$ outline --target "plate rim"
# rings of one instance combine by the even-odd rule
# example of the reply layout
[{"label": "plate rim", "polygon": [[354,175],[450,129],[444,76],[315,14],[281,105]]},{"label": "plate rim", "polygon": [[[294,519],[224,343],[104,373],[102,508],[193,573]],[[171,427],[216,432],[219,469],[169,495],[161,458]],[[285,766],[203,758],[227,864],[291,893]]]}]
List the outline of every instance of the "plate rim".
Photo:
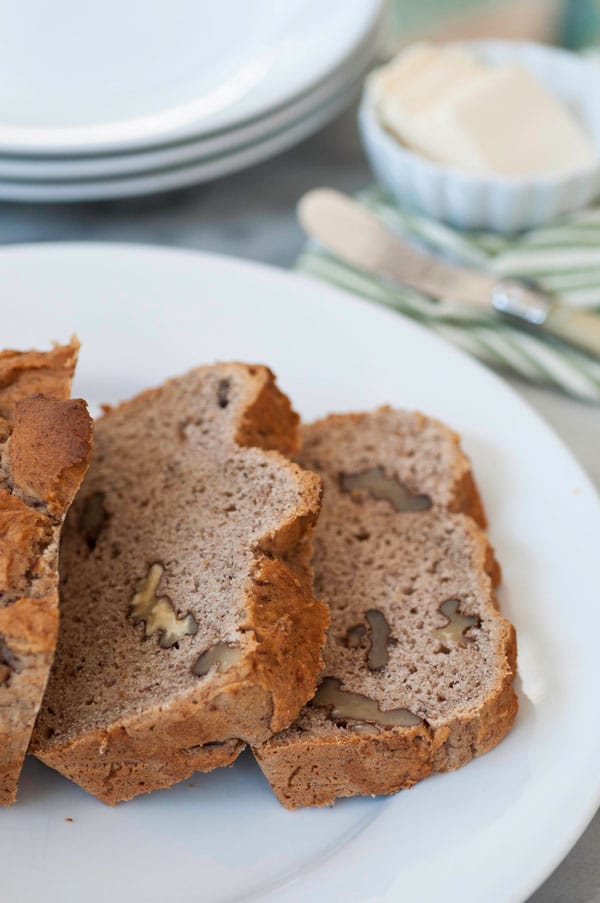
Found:
[{"label": "plate rim", "polygon": [[229,129],[214,141],[212,137],[191,138],[159,147],[148,147],[138,151],[82,157],[27,158],[26,165],[30,174],[19,170],[22,161],[13,157],[9,159],[0,154],[0,186],[58,188],[81,184],[87,187],[93,183],[103,184],[154,176],[203,163],[210,163],[257,146],[313,117],[326,107],[334,105],[337,99],[352,91],[358,96],[361,84],[375,56],[376,47],[371,40],[361,49],[361,53],[337,71],[332,77],[320,83],[315,90],[307,92],[297,101],[249,122],[246,126]]},{"label": "plate rim", "polygon": [[[0,173],[2,164],[9,163],[19,167],[23,162],[32,167],[42,164],[52,166],[56,163],[94,163],[105,160],[111,161],[145,156],[150,154],[165,153],[189,146],[199,146],[206,143],[211,144],[218,139],[225,140],[267,122],[270,126],[287,118],[291,107],[293,113],[299,106],[305,116],[305,110],[311,111],[315,96],[319,96],[319,103],[343,88],[350,81],[356,78],[359,71],[367,66],[366,59],[375,60],[378,51],[380,35],[380,22],[376,22],[375,26],[365,33],[352,55],[345,58],[325,77],[288,100],[267,109],[263,114],[249,117],[231,126],[204,133],[194,133],[183,138],[142,145],[138,148],[128,148],[71,154],[58,151],[32,154],[0,152]],[[211,150],[211,155],[218,152]]]},{"label": "plate rim", "polygon": [[[378,29],[384,17],[384,0],[359,0],[363,5],[362,15],[353,30],[353,37],[347,40],[344,51],[337,54],[335,60],[322,66],[320,72],[309,79],[302,88],[282,97],[274,103],[264,102],[247,115],[234,117],[229,122],[203,130],[192,108],[178,125],[166,126],[160,124],[182,110],[194,107],[194,101],[172,106],[160,112],[98,126],[42,127],[0,126],[0,155],[16,156],[93,155],[137,150],[167,143],[177,143],[191,137],[211,137],[229,129],[247,125],[270,110],[281,109],[317,87],[319,83],[330,77],[359,51],[365,39]],[[154,130],[147,125],[155,121]],[[140,128],[145,127],[144,133],[140,135]]]},{"label": "plate rim", "polygon": [[211,182],[262,163],[290,149],[324,127],[351,105],[358,95],[362,81],[362,74],[305,116],[258,139],[227,152],[153,170],[94,179],[78,179],[63,181],[0,181],[0,201],[48,204],[61,203],[65,204],[148,196]]}]

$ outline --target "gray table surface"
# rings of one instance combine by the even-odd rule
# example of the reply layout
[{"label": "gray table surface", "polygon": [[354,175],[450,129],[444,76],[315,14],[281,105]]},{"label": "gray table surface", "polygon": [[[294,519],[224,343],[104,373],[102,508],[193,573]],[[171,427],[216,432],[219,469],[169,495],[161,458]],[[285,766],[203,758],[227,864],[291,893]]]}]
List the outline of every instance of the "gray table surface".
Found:
[{"label": "gray table surface", "polygon": [[[69,240],[151,243],[211,251],[250,258],[286,267],[291,266],[304,240],[294,218],[294,204],[305,190],[325,184],[349,191],[357,190],[371,178],[356,135],[354,110],[349,111],[318,134],[274,160],[207,185],[150,198],[79,205],[0,205],[0,243]],[[515,390],[546,418],[590,474],[600,489],[600,408],[581,404],[545,390],[528,386],[514,379],[509,379]],[[586,903],[600,900],[600,812],[566,859],[530,899],[530,903]]]}]

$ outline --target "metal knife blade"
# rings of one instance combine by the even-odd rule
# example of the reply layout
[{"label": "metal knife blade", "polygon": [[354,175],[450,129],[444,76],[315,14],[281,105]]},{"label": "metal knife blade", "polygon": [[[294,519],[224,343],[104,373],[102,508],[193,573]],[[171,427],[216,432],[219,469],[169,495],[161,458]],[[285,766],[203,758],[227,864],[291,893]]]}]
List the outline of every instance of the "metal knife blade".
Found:
[{"label": "metal knife blade", "polygon": [[529,329],[545,331],[596,356],[600,356],[600,315],[572,308],[519,281],[498,279],[482,272],[446,262],[431,254],[417,250],[390,230],[379,218],[353,199],[336,190],[321,188],[308,192],[298,203],[298,219],[306,232],[343,260],[364,271],[387,277],[431,296],[476,306],[489,312],[494,311]]},{"label": "metal knife blade", "polygon": [[341,258],[359,268],[386,276],[429,295],[489,308],[489,299],[497,280],[483,273],[444,262],[432,255],[421,252],[390,232],[376,216],[350,197],[331,189],[316,189],[303,196],[298,205],[298,218],[305,231]]}]

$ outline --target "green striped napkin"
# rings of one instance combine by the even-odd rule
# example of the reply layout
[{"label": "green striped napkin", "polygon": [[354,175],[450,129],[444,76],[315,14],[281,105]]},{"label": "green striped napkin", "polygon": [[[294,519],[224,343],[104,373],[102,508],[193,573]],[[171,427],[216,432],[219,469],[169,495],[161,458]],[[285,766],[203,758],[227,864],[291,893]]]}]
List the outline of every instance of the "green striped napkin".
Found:
[{"label": "green striped napkin", "polygon": [[[560,341],[539,333],[528,332],[494,314],[443,300],[434,300],[413,290],[367,274],[348,265],[310,241],[297,261],[297,268],[399,312],[425,324],[495,368],[515,373],[532,382],[554,387],[571,396],[591,402],[600,402],[600,361]],[[466,265],[487,270],[501,277],[525,277],[570,304],[600,310],[600,207],[579,211],[551,225],[509,238],[482,232],[466,234],[416,213],[401,209],[375,185],[358,194],[358,199],[382,218],[393,230],[435,252]]]}]

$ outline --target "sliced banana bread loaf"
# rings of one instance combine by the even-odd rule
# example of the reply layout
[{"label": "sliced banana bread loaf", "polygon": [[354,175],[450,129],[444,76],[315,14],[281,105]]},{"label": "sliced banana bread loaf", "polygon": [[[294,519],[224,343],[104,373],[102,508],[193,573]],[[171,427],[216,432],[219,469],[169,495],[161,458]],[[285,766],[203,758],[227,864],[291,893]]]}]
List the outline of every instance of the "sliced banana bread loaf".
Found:
[{"label": "sliced banana bread loaf", "polygon": [[383,408],[369,414],[334,416],[305,427],[300,463],[323,476],[324,503],[314,537],[315,590],[330,604],[331,620],[325,652],[326,668],[317,694],[290,728],[254,748],[255,756],[281,803],[288,808],[331,804],[337,797],[388,793],[408,787],[433,772],[455,769],[496,745],[510,728],[518,706],[512,683],[517,665],[514,627],[499,615],[494,592],[500,573],[482,527],[483,511],[466,456],[461,452],[458,437],[440,423],[417,414]]},{"label": "sliced banana bread loaf", "polygon": [[47,681],[58,632],[58,543],[62,521],[86,470],[91,452],[92,423],[83,400],[68,400],[79,345],[73,340],[69,346],[58,346],[49,352],[27,352],[5,351],[0,353],[0,806],[15,802],[17,782]]},{"label": "sliced banana bread loaf", "polygon": [[55,663],[32,745],[34,754],[106,802],[113,803],[233,761],[246,741],[260,742],[289,724],[316,689],[328,616],[327,607],[313,598],[309,537],[320,507],[321,480],[281,455],[298,449],[298,419],[267,368],[236,363],[202,367],[122,404],[97,421],[93,464],[66,524],[61,550],[62,625]]}]

